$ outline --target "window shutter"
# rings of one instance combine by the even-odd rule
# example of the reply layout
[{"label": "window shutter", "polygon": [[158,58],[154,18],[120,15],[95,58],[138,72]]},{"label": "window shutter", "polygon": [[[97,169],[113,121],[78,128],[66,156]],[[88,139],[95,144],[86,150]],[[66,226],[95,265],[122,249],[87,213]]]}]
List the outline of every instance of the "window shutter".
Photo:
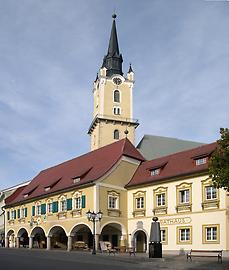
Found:
[{"label": "window shutter", "polygon": [[10,220],[10,213],[11,212],[7,211],[7,220]]},{"label": "window shutter", "polygon": [[54,213],[58,212],[58,201],[56,201],[52,203],[52,212]]},{"label": "window shutter", "polygon": [[81,198],[82,202],[82,208],[85,208],[86,206],[86,196],[84,195],[83,194]]},{"label": "window shutter", "polygon": [[41,212],[42,216],[44,214],[46,214],[46,204],[41,204]]},{"label": "window shutter", "polygon": [[67,199],[67,210],[71,210],[72,208],[72,198],[68,198],[70,199]]},{"label": "window shutter", "polygon": [[14,219],[16,219],[16,210],[14,210]]},{"label": "window shutter", "polygon": [[25,217],[27,217],[27,206],[25,209]]},{"label": "window shutter", "polygon": [[32,206],[32,216],[35,216],[35,206]]},{"label": "window shutter", "polygon": [[20,218],[20,209],[17,209],[17,214],[19,220]]}]

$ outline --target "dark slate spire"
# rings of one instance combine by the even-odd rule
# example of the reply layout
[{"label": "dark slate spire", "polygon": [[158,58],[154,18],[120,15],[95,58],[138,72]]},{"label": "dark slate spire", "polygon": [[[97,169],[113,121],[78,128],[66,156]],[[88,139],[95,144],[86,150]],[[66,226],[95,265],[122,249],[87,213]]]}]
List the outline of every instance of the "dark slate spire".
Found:
[{"label": "dark slate spire", "polygon": [[134,72],[133,71],[132,66],[130,62],[129,70],[128,73]]},{"label": "dark slate spire", "polygon": [[110,76],[114,74],[118,74],[123,75],[122,68],[122,63],[123,61],[122,56],[119,52],[118,40],[117,35],[115,17],[116,19],[116,14],[114,14],[112,15],[113,21],[110,38],[108,49],[108,53],[107,54],[104,58],[102,67],[106,67],[107,69],[107,76]]}]

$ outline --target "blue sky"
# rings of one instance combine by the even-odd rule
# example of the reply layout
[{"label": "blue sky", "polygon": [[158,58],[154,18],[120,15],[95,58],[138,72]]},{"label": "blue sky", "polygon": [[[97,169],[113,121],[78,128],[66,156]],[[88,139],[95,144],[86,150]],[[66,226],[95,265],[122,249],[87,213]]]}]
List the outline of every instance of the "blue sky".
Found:
[{"label": "blue sky", "polygon": [[92,119],[92,84],[103,58],[107,50],[112,21],[111,16],[115,8],[117,15],[117,26],[120,50],[124,59],[123,71],[127,71],[130,61],[135,72],[136,81],[134,91],[134,118],[139,119],[140,125],[137,130],[136,144],[144,134],[152,134],[210,143],[219,137],[219,127],[229,127],[229,45],[228,27],[229,23],[229,1],[179,0],[128,0],[124,1],[92,0],[0,0],[0,189],[32,178],[41,170],[89,151],[90,143],[87,131]]}]

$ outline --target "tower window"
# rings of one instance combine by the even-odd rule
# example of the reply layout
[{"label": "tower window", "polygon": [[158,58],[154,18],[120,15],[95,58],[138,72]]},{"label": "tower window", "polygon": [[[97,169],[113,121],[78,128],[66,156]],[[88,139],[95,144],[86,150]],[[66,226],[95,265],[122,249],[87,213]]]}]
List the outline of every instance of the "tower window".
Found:
[{"label": "tower window", "polygon": [[115,90],[114,93],[114,97],[113,95],[114,102],[120,102],[120,91],[119,90]]},{"label": "tower window", "polygon": [[119,140],[119,130],[114,130],[114,138],[115,140]]},{"label": "tower window", "polygon": [[120,115],[121,113],[121,108],[119,107],[114,107],[113,109],[113,113],[116,115]]}]

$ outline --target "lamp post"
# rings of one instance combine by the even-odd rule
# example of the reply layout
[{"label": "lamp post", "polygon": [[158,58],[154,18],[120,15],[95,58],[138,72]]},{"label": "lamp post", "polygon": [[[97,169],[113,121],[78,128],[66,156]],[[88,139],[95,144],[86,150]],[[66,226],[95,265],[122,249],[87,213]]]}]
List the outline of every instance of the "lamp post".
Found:
[{"label": "lamp post", "polygon": [[89,221],[93,222],[93,249],[92,254],[94,255],[96,254],[95,241],[95,224],[96,222],[101,220],[102,218],[103,213],[100,211],[96,213],[94,211],[92,212],[89,210],[86,214],[87,217]]}]

